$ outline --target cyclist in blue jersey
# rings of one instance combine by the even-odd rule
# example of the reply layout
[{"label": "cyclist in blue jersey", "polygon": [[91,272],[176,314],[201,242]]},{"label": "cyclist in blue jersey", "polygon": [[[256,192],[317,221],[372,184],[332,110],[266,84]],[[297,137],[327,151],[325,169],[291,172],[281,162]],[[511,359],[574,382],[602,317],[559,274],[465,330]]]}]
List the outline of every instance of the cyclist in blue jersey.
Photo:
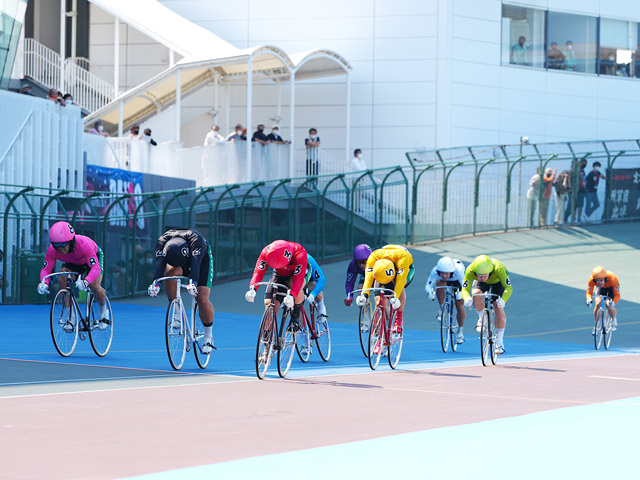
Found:
[{"label": "cyclist in blue jersey", "polygon": [[308,261],[306,278],[307,276],[306,288],[310,291],[307,297],[307,301],[311,304],[316,303],[319,316],[322,317],[327,317],[326,312],[326,307],[324,303],[324,296],[322,291],[326,283],[326,277],[316,261],[310,254],[307,254]]}]

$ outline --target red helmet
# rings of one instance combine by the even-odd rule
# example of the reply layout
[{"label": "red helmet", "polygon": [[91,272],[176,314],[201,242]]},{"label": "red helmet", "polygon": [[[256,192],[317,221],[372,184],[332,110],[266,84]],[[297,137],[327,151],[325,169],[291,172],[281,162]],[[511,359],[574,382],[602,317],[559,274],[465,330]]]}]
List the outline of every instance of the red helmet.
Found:
[{"label": "red helmet", "polygon": [[51,226],[49,233],[49,239],[52,244],[58,243],[60,244],[72,241],[75,239],[75,231],[73,227],[69,223],[64,221],[60,221]]},{"label": "red helmet", "polygon": [[266,262],[269,266],[275,269],[282,268],[289,264],[292,259],[294,249],[292,243],[284,240],[276,240],[267,246]]}]

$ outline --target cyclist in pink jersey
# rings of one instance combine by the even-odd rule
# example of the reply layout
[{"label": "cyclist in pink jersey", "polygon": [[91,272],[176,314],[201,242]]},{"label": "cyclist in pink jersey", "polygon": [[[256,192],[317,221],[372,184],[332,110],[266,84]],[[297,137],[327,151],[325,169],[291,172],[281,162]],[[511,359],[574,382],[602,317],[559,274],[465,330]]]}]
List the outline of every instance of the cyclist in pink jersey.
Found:
[{"label": "cyclist in pink jersey", "polygon": [[[76,235],[74,229],[69,223],[62,221],[54,224],[49,231],[49,237],[51,244],[46,251],[44,264],[40,274],[40,282],[37,288],[39,294],[49,294],[49,279],[43,278],[53,271],[57,259],[63,262],[61,272],[77,272],[81,275],[76,279],[76,288],[85,291],[90,288],[100,306],[100,329],[106,328],[108,324],[101,321],[109,319],[109,313],[106,303],[106,291],[101,287],[102,275],[102,251],[91,238],[81,235]],[[66,288],[66,276],[58,276],[60,288]],[[86,278],[82,277],[86,272]]]}]

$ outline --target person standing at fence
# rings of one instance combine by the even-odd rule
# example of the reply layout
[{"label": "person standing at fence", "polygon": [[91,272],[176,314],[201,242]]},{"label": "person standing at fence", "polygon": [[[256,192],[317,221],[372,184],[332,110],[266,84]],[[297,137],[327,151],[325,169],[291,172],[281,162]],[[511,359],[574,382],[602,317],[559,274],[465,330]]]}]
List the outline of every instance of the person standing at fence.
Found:
[{"label": "person standing at fence", "polygon": [[225,143],[225,139],[219,132],[219,125],[213,125],[208,133],[205,138],[204,143],[205,148],[210,145],[214,145],[221,144]]},{"label": "person standing at fence", "polygon": [[264,124],[259,124],[258,123],[256,132],[253,133],[252,138],[252,142],[257,142],[264,146],[268,145],[269,141],[267,136],[264,132]]},{"label": "person standing at fence", "polygon": [[89,130],[89,134],[101,135],[102,136],[107,137],[110,135],[106,132],[104,132],[104,124],[102,120],[97,120],[94,124],[93,128]]},{"label": "person standing at fence", "polygon": [[144,130],[144,134],[141,138],[152,146],[157,146],[157,142],[151,137],[152,133],[151,129],[147,128]]},{"label": "person standing at fence", "polygon": [[306,155],[306,175],[309,176],[314,175],[318,175],[318,163],[320,140],[319,136],[317,134],[317,129],[313,128],[310,128],[309,133],[309,137],[305,139]]},{"label": "person standing at fence", "polygon": [[229,134],[226,138],[227,143],[228,142],[235,142],[246,141],[246,135],[243,135],[243,128],[242,124],[237,124],[235,127],[234,131]]},{"label": "person standing at fence", "polygon": [[582,159],[579,164],[578,179],[578,187],[576,208],[576,212],[574,217],[574,221],[579,223],[583,222],[582,212],[585,202],[587,192],[585,182],[585,169],[587,165],[587,159]]},{"label": "person standing at fence", "polygon": [[288,144],[292,143],[289,141],[285,141],[279,134],[279,126],[275,124],[272,128],[272,132],[268,135],[267,134],[267,138],[271,143],[280,144]]},{"label": "person standing at fence", "polygon": [[131,137],[139,140],[141,139],[140,130],[140,126],[136,124],[130,128],[130,131]]},{"label": "person standing at fence", "polygon": [[565,222],[565,200],[567,196],[567,193],[570,189],[569,180],[569,173],[567,170],[563,170],[557,177],[555,183],[554,182],[555,188],[556,212],[554,220],[554,225],[561,224]]},{"label": "person standing at fence", "polygon": [[534,226],[534,217],[535,213],[536,205],[538,201],[538,196],[537,187],[540,180],[540,176],[538,170],[531,178],[529,182],[529,188],[526,194],[528,208],[528,212],[529,226],[532,227]]},{"label": "person standing at fence", "polygon": [[546,226],[546,222],[548,210],[549,205],[552,193],[553,185],[556,175],[556,169],[546,168],[543,178],[544,185],[544,189],[542,193],[542,197],[540,198],[539,217],[539,226]]},{"label": "person standing at fence", "polygon": [[586,195],[586,204],[585,213],[586,217],[589,217],[599,208],[600,204],[597,191],[599,181],[601,178],[606,180],[606,177],[598,170],[601,168],[601,164],[598,160],[593,163],[593,169],[586,177],[585,181]]}]

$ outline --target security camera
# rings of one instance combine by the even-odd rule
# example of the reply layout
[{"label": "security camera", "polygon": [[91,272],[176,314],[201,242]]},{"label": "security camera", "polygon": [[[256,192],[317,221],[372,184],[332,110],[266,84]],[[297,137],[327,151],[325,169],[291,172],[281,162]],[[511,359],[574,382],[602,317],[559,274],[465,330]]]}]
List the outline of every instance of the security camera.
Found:
[{"label": "security camera", "polygon": [[522,136],[520,139],[521,143],[524,144],[529,144],[529,137],[527,136]]}]

